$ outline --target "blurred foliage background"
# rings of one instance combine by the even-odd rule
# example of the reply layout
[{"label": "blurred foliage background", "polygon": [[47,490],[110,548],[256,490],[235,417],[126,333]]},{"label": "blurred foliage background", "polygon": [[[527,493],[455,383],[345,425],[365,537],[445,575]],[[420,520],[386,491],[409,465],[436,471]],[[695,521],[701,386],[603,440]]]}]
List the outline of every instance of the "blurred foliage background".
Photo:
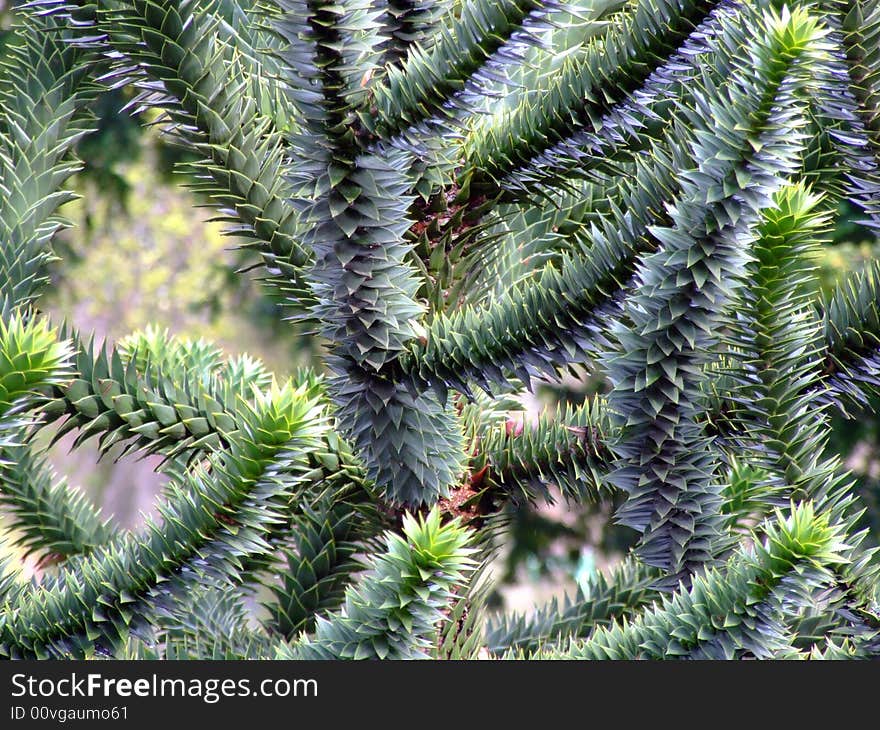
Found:
[{"label": "blurred foliage background", "polygon": [[[59,322],[65,318],[83,332],[94,332],[95,339],[113,341],[150,324],[178,335],[215,341],[231,354],[245,352],[261,358],[280,377],[303,365],[317,365],[316,344],[280,316],[279,309],[253,276],[235,273],[248,263],[186,188],[187,178],[178,166],[189,159],[147,116],[128,113],[126,92],[118,90],[100,95],[94,105],[95,131],[81,141],[76,152],[85,165],[72,184],[81,197],[62,211],[75,224],[56,241],[58,260],[53,266],[51,293],[40,305]],[[613,525],[614,505],[572,507],[558,501],[552,505],[524,505],[510,510],[507,532],[496,567],[500,585],[494,600],[520,610],[574,587],[594,571],[618,560],[628,548],[635,533]],[[98,451],[87,443],[71,452],[72,434],[51,447],[53,465],[121,524],[134,527],[152,507],[163,482],[156,459],[97,457]],[[836,416],[830,448],[841,455],[858,480],[868,509],[865,518],[875,538],[880,527],[880,419],[866,413],[847,420]],[[818,268],[822,286],[826,292],[847,272],[861,267],[880,254],[880,242],[858,222],[856,211],[845,208]],[[576,404],[604,387],[603,381],[586,375],[555,384],[539,384],[535,392],[522,394],[523,407],[532,415],[563,400]],[[10,27],[12,6],[0,0],[0,52],[16,39]]]}]

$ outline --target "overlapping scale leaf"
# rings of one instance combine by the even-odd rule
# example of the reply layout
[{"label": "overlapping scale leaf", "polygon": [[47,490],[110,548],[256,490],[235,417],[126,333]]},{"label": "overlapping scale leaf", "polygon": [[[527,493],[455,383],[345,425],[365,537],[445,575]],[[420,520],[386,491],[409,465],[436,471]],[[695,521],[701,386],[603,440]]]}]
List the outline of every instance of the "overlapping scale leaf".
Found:
[{"label": "overlapping scale leaf", "polygon": [[160,522],[149,520],[140,532],[121,536],[83,556],[71,557],[57,577],[44,577],[40,583],[16,586],[5,598],[1,610],[7,621],[0,626],[0,651],[3,655],[21,657],[73,656],[107,652],[126,640],[131,632],[147,632],[149,616],[197,583],[207,579],[240,582],[245,574],[272,562],[278,539],[289,523],[285,516],[288,501],[302,485],[300,473],[326,425],[321,408],[302,391],[287,386],[262,396],[248,413],[228,450],[212,455],[206,465],[199,465],[171,482],[159,507]]},{"label": "overlapping scale leaf", "polygon": [[399,172],[386,161],[372,156],[359,156],[348,170],[338,170],[341,179],[333,179],[333,162],[326,176],[327,188],[306,217],[312,226],[305,238],[315,252],[317,262],[311,272],[311,284],[317,303],[313,312],[321,320],[323,333],[333,344],[334,353],[366,370],[376,371],[396,357],[414,335],[413,323],[424,311],[415,300],[418,283],[415,273],[405,260],[412,245],[403,237],[411,222],[407,215],[406,183]]},{"label": "overlapping scale leaf", "polygon": [[96,56],[70,45],[71,34],[62,23],[33,11],[22,11],[14,32],[16,40],[7,51],[0,70],[0,178],[4,190],[0,200],[0,295],[17,304],[33,301],[48,281],[45,267],[54,257],[50,247],[51,237],[66,224],[55,213],[60,206],[74,197],[60,187],[80,166],[66,154],[89,129],[84,107],[98,87],[88,78],[89,65],[101,63]]},{"label": "overlapping scale leaf", "polygon": [[517,108],[495,125],[484,125],[476,136],[467,142],[466,155],[474,168],[490,178],[499,179],[580,127],[596,128],[604,113],[644,81],[656,59],[672,52],[712,8],[713,3],[685,0],[641,0],[629,4],[619,16],[612,18],[605,33],[588,42],[583,51],[570,55],[550,84],[539,96],[524,98]]},{"label": "overlapping scale leaf", "polygon": [[466,577],[473,569],[468,531],[454,521],[441,524],[440,513],[433,509],[426,517],[418,519],[409,516],[405,517],[403,535],[388,533],[385,539],[385,552],[374,556],[369,561],[369,572],[359,584],[348,589],[342,609],[325,617],[319,617],[314,635],[301,637],[298,641],[279,647],[276,659],[426,659],[436,640],[442,609],[448,605],[455,591],[465,585]]},{"label": "overlapping scale leaf", "polygon": [[129,641],[122,651],[134,658],[150,658],[170,660],[210,660],[214,661],[256,659],[267,659],[271,657],[272,645],[271,639],[251,626],[250,613],[243,596],[228,585],[207,583],[192,588],[185,594],[175,595],[170,605],[164,607],[161,613],[150,618],[154,635]]},{"label": "overlapping scale leaf", "polygon": [[810,97],[817,126],[817,141],[821,150],[807,165],[817,188],[837,199],[847,199],[864,215],[859,221],[868,228],[880,229],[880,160],[877,142],[866,125],[864,110],[860,104],[858,87],[851,76],[858,73],[847,58],[846,34],[840,30],[843,12],[836,3],[830,2],[837,12],[827,12],[824,18],[831,31],[826,38],[833,47],[827,57],[814,68]]},{"label": "overlapping scale leaf", "polygon": [[389,137],[411,125],[417,124],[442,109],[451,98],[480,67],[492,53],[502,46],[506,38],[517,30],[531,11],[539,9],[545,4],[536,0],[467,0],[461,4],[455,23],[441,27],[429,52],[416,47],[410,50],[405,62],[399,67],[391,66],[386,69],[386,75],[372,87],[369,97],[370,107],[364,118],[365,125],[383,137]]},{"label": "overlapping scale leaf", "polygon": [[[118,340],[116,347],[123,363],[133,362],[136,372],[148,380],[160,376],[195,389],[202,387],[220,387],[225,403],[233,402],[236,394],[249,398],[254,389],[263,391],[271,385],[272,376],[262,361],[245,353],[229,357],[214,343],[202,338],[196,339],[171,335],[168,330],[161,330],[153,325]],[[310,384],[318,388],[318,381],[312,379],[314,374],[307,370],[295,375],[296,384]]]},{"label": "overlapping scale leaf", "polygon": [[282,72],[294,102],[302,112],[304,129],[311,131],[311,135],[298,136],[299,143],[306,146],[306,156],[300,160],[308,165],[308,155],[326,147],[325,136],[339,141],[353,136],[354,130],[349,128],[356,109],[363,105],[367,86],[379,63],[382,43],[380,13],[368,0],[348,0],[338,3],[321,0],[274,0],[279,12],[273,27],[288,46],[277,55],[282,63]]},{"label": "overlapping scale leaf", "polygon": [[[744,291],[728,326],[735,364],[727,375],[736,383],[730,392],[736,426],[730,440],[739,456],[730,456],[731,469],[723,509],[731,529],[747,530],[773,506],[790,498],[815,500],[817,510],[828,511],[834,520],[851,520],[858,510],[837,458],[826,457],[828,426],[825,414],[821,328],[812,306],[814,293],[813,258],[826,230],[827,218],[819,199],[800,184],[784,188],[775,196],[773,205],[764,210],[748,271],[749,287]],[[798,607],[788,611],[787,623],[794,635],[796,647],[811,651],[826,641],[871,633],[870,623],[857,618],[864,605],[860,585],[870,584],[872,571],[866,555],[858,560],[849,560],[835,587],[801,592]],[[853,546],[862,540],[856,531],[850,530]]]},{"label": "overlapping scale leaf", "polygon": [[[459,661],[485,658],[484,631],[487,604],[493,588],[493,582],[487,577],[491,562],[491,550],[486,547],[489,542],[486,532],[479,536],[484,547],[482,551],[478,548],[473,559],[479,564],[467,577],[468,584],[453,595],[450,606],[443,613],[436,644],[431,655],[432,659]],[[493,531],[490,527],[488,535]]]},{"label": "overlapping scale leaf", "polygon": [[242,393],[216,374],[201,372],[199,378],[176,379],[153,366],[143,373],[137,372],[137,357],[124,362],[118,350],[97,349],[93,339],[86,343],[78,343],[75,360],[77,376],[63,386],[55,388],[53,400],[42,410],[48,422],[64,419],[55,433],[56,439],[73,430],[78,430],[77,444],[97,435],[102,452],[119,443],[126,443],[126,448],[142,450],[146,453],[163,453],[170,457],[224,448],[239,427],[236,415],[240,410],[241,398],[252,396],[246,391]]},{"label": "overlapping scale leaf", "polygon": [[29,434],[23,430],[5,434],[0,449],[0,501],[4,509],[4,524],[15,534],[14,543],[50,562],[75,554],[86,553],[112,539],[115,529],[107,518],[102,517],[99,511],[84,494],[56,475],[45,455],[29,443]]},{"label": "overlapping scale leaf", "polygon": [[731,312],[729,328],[735,363],[728,374],[737,382],[731,393],[738,425],[737,452],[765,489],[761,499],[737,500],[768,511],[775,502],[787,503],[793,491],[804,490],[804,479],[813,478],[824,449],[820,443],[827,426],[817,405],[821,364],[820,325],[811,306],[815,291],[814,267],[815,257],[829,220],[821,205],[821,198],[799,184],[782,188],[764,211],[746,271],[749,284],[741,291],[738,306]]},{"label": "overlapping scale leaf", "polygon": [[[46,16],[23,9],[12,61],[28,71],[0,77],[0,167],[4,302],[31,301],[40,291],[63,180],[74,168],[64,157],[84,129],[79,109],[92,92],[85,75],[116,61],[110,82],[141,85],[136,105],[165,105],[184,140],[205,155],[201,188],[254,244],[283,298],[307,311],[328,343],[328,382],[301,372],[297,387],[274,390],[262,365],[246,357],[227,361],[209,343],[179,341],[155,329],[130,338],[110,353],[77,346],[75,378],[38,363],[39,336],[0,350],[0,407],[11,408],[0,443],[2,497],[25,548],[62,567],[30,584],[0,574],[0,654],[19,657],[257,658],[480,657],[485,593],[473,587],[466,531],[434,513],[391,537],[359,577],[355,553],[376,550],[370,536],[401,504],[430,505],[466,480],[503,499],[544,498],[552,484],[571,500],[593,499],[616,486],[630,493],[623,520],[645,532],[637,557],[566,602],[490,624],[485,640],[494,655],[635,658],[867,657],[878,654],[877,567],[864,541],[857,495],[836,458],[825,458],[827,400],[853,411],[880,390],[877,267],[849,278],[815,316],[807,297],[810,251],[822,234],[814,199],[799,185],[772,196],[784,177],[803,176],[833,204],[846,195],[872,217],[878,212],[878,4],[829,0],[765,15],[778,2],[605,1],[577,4],[473,0],[457,3],[279,0],[255,26],[235,1],[195,0],[77,3],[36,0]],[[133,535],[118,535],[80,495],[56,480],[16,411],[33,404],[82,438],[165,455],[172,478],[156,521]],[[526,424],[469,390],[475,383],[492,394],[609,355],[612,395]],[[247,628],[235,588],[280,571],[273,590],[271,634]],[[333,403],[332,433],[316,400]],[[790,497],[790,512],[756,523]],[[553,24],[586,6],[583,22]],[[658,587],[677,590],[649,607]]]},{"label": "overlapping scale leaf", "polygon": [[0,503],[7,509],[9,526],[18,530],[14,541],[32,551],[57,558],[69,554],[87,551],[107,538],[112,531],[93,506],[62,480],[57,480],[42,453],[31,445],[31,431],[26,424],[29,418],[25,411],[39,405],[51,387],[63,387],[73,376],[71,366],[72,353],[68,342],[61,340],[44,319],[13,311],[0,320],[0,408],[3,412],[0,424]]},{"label": "overlapping scale leaf", "polygon": [[586,178],[591,179],[606,170],[613,174],[627,158],[659,141],[670,122],[674,99],[688,100],[699,83],[700,76],[708,72],[719,81],[729,76],[746,39],[742,22],[743,18],[756,16],[773,3],[761,1],[747,4],[727,3],[716,4],[706,18],[695,27],[673,54],[647,76],[639,88],[625,95],[602,116],[535,155],[525,164],[510,170],[504,170],[501,185],[506,190],[514,189],[518,194],[533,197],[537,185],[571,185],[573,179]]},{"label": "overlapping scale leaf", "polygon": [[[315,273],[314,290],[319,301],[316,309],[328,337],[334,344],[328,363],[335,374],[328,382],[329,394],[336,406],[335,414],[341,433],[350,440],[365,463],[368,475],[392,501],[411,504],[430,503],[443,494],[460,472],[463,455],[460,432],[454,413],[438,403],[432,394],[416,394],[378,374],[377,369],[394,358],[413,335],[412,320],[422,311],[413,298],[416,281],[402,259],[406,249],[401,231],[380,227],[371,230],[364,220],[357,238],[345,238],[337,231],[333,233],[339,240],[327,254],[321,274]],[[319,224],[314,237],[322,235],[328,223]],[[399,220],[388,224],[403,229],[408,223]]]},{"label": "overlapping scale leaf", "polygon": [[410,49],[416,47],[425,52],[429,52],[437,39],[438,31],[447,20],[454,5],[453,0],[389,0],[372,3],[376,9],[381,10],[382,34],[386,38],[383,49],[383,59],[385,63],[399,63],[405,59]]},{"label": "overlapping scale leaf", "polygon": [[[324,118],[324,153],[316,165],[313,196],[298,199],[306,229],[304,240],[314,253],[315,263],[310,272],[310,286],[316,302],[312,312],[321,324],[321,333],[331,342],[327,363],[334,375],[328,382],[329,395],[336,406],[335,415],[342,435],[348,438],[365,463],[368,475],[393,502],[418,504],[434,502],[456,478],[462,457],[454,415],[438,406],[429,396],[418,396],[377,374],[378,370],[395,359],[415,334],[413,325],[425,309],[414,299],[420,282],[406,259],[413,245],[404,237],[409,226],[407,185],[399,155],[383,158],[365,152],[351,113],[356,98],[350,84],[352,68],[362,60],[352,60],[341,47],[367,23],[358,4],[339,6],[317,3],[300,8],[309,20],[307,29],[291,9],[285,16],[291,41],[303,63],[311,58],[316,108]],[[294,171],[297,187],[305,186],[304,176]]]},{"label": "overlapping scale leaf", "polygon": [[[821,326],[812,306],[816,285],[812,275],[816,251],[825,233],[828,218],[819,198],[800,184],[781,189],[763,212],[751,260],[747,267],[749,287],[741,292],[741,300],[728,325],[735,364],[729,375],[737,384],[731,392],[738,426],[732,439],[744,463],[732,458],[731,483],[724,510],[739,525],[758,522],[773,504],[790,498],[814,500],[817,510],[828,511],[832,520],[852,522],[857,510],[837,459],[825,457],[828,429],[823,403]],[[786,623],[794,634],[796,647],[808,650],[836,636],[855,636],[871,632],[870,626],[855,618],[861,598],[849,594],[854,586],[870,581],[871,571],[862,560],[850,560],[848,554],[844,573],[833,588],[801,591],[798,608],[789,608]],[[862,539],[851,529],[851,542],[856,545]]]},{"label": "overlapping scale leaf", "polygon": [[[55,210],[73,196],[59,188],[79,166],[67,155],[88,129],[84,107],[98,88],[86,75],[100,66],[97,57],[70,44],[71,33],[55,19],[30,10],[21,10],[15,32],[16,43],[8,50],[0,76],[3,110],[0,114],[0,175],[4,191],[0,205],[0,254],[2,258],[0,285],[3,301],[2,360],[8,370],[0,383],[4,411],[17,401],[32,405],[27,393],[37,386],[60,386],[73,376],[69,368],[70,349],[45,322],[30,313],[14,310],[12,305],[32,301],[39,295],[47,282],[45,266],[53,257],[50,240],[65,223]],[[13,418],[5,423],[0,451],[0,501],[6,507],[9,525],[17,530],[17,543],[47,559],[87,551],[107,538],[113,532],[92,505],[53,473],[43,455],[31,443],[32,432]]]},{"label": "overlapping scale leaf", "polygon": [[472,470],[477,472],[486,467],[488,479],[494,489],[510,496],[514,501],[548,499],[551,487],[556,487],[565,499],[577,503],[609,497],[614,491],[605,478],[610,467],[611,455],[606,445],[613,437],[610,420],[603,400],[597,398],[577,408],[559,407],[555,413],[543,413],[534,424],[528,422],[523,414],[511,414],[506,422],[490,428],[480,435],[478,456],[473,460]]},{"label": "overlapping scale leaf", "polygon": [[832,401],[846,412],[856,412],[867,405],[869,396],[880,390],[880,308],[880,264],[871,261],[863,270],[848,273],[819,307],[824,333],[827,382]]},{"label": "overlapping scale leaf", "polygon": [[671,151],[656,149],[653,159],[638,158],[619,189],[609,189],[609,213],[596,217],[584,233],[585,249],[563,255],[518,286],[481,306],[467,306],[433,318],[423,335],[400,359],[397,368],[417,383],[434,386],[442,394],[447,387],[469,393],[472,381],[487,391],[505,387],[506,373],[511,373],[528,385],[533,376],[554,375],[569,363],[582,361],[587,353],[595,352],[601,339],[603,308],[614,308],[614,296],[631,277],[638,254],[657,246],[646,234],[646,227],[662,220],[664,202],[677,187],[675,171],[690,158],[683,144],[674,144]]},{"label": "overlapping scale leaf", "polygon": [[695,577],[690,588],[673,594],[629,621],[616,622],[609,627],[599,627],[588,639],[572,641],[568,647],[537,654],[543,658],[588,659],[675,659],[793,658],[798,656],[791,634],[786,630],[784,605],[796,603],[804,586],[825,587],[834,584],[834,568],[847,561],[840,553],[845,549],[843,526],[829,521],[827,514],[815,512],[811,503],[805,502],[785,514],[779,512],[765,527],[766,540],[754,547],[740,547],[722,569],[713,568]]},{"label": "overlapping scale leaf", "polygon": [[72,375],[71,367],[72,351],[69,342],[59,336],[44,317],[30,316],[20,311],[14,311],[8,316],[0,318],[0,417],[7,420],[23,406],[28,406],[38,392],[52,386],[61,386],[69,381]]},{"label": "overlapping scale leaf", "polygon": [[249,94],[253,96],[258,114],[271,120],[273,127],[280,132],[294,132],[302,127],[303,111],[290,103],[290,99],[286,95],[275,53],[280,49],[281,42],[271,28],[274,10],[269,3],[241,2],[237,0],[197,0],[199,7],[219,20],[216,31],[222,43],[235,46],[247,80]]},{"label": "overlapping scale leaf", "polygon": [[337,608],[344,598],[345,591],[355,574],[364,569],[356,555],[365,549],[365,541],[377,536],[381,521],[376,514],[371,514],[367,504],[335,493],[319,500],[316,504],[303,506],[293,518],[292,540],[283,550],[279,581],[267,583],[273,599],[265,604],[270,616],[263,622],[270,633],[279,635],[289,640],[294,639],[302,632],[312,632],[317,615]]},{"label": "overlapping scale leaf", "polygon": [[613,385],[608,406],[620,430],[618,439],[610,445],[618,461],[609,479],[629,495],[616,518],[643,534],[635,553],[644,561],[669,573],[669,589],[703,564],[712,561],[723,543],[715,457],[698,421],[704,367],[716,345],[720,316],[744,277],[744,251],[752,243],[759,213],[786,176],[797,170],[805,120],[797,96],[809,75],[811,56],[823,53],[823,30],[805,11],[766,15],[763,23],[754,27],[754,39],[736,76],[722,91],[706,80],[706,93],[696,110],[682,108],[677,111],[689,120],[697,167],[680,173],[683,196],[668,208],[673,226],[651,229],[662,248],[642,260],[635,289],[623,304],[624,317],[611,328],[618,345],[606,364]]},{"label": "overlapping scale leaf", "polygon": [[364,459],[368,478],[378,486],[387,499],[398,504],[431,504],[446,494],[449,486],[457,482],[464,470],[464,438],[456,413],[450,405],[441,405],[431,391],[416,395],[403,385],[378,374],[358,368],[342,369],[331,378],[329,385],[339,429]]},{"label": "overlapping scale leaf", "polygon": [[[557,2],[553,0],[534,4],[534,9],[523,17],[522,21],[507,28],[503,36],[490,34],[485,40],[485,56],[475,55],[469,72],[440,92],[436,109],[419,110],[418,120],[392,127],[396,130],[388,139],[384,137],[371,145],[371,151],[382,154],[391,149],[404,152],[408,159],[408,175],[416,192],[426,200],[442,201],[447,187],[459,188],[467,198],[471,173],[460,170],[461,144],[467,130],[508,102],[507,97],[529,94],[529,89],[540,84],[553,73],[554,59],[579,43],[582,36],[602,26],[600,18],[624,0],[609,0],[598,5],[580,0],[573,2]],[[472,19],[466,14],[462,17],[453,4],[451,11],[439,18],[435,30],[412,51],[417,55],[422,54],[428,67],[433,62],[429,57],[437,42],[447,43],[450,35],[461,33],[462,19],[467,25]],[[380,110],[374,106],[364,118],[367,127],[373,128]],[[457,56],[466,65],[470,62],[452,53],[453,61]],[[492,9],[492,2],[481,4]],[[401,59],[401,64],[407,63],[408,57]],[[465,42],[473,42],[465,35]]]},{"label": "overlapping scale leaf", "polygon": [[865,123],[871,134],[873,149],[875,156],[880,145],[880,4],[874,0],[858,0],[854,2],[844,2],[840,0],[823,0],[822,7],[835,13],[838,18],[842,17],[843,45],[849,68],[849,75],[852,82],[852,89],[860,104]]},{"label": "overlapping scale leaf", "polygon": [[[719,8],[701,31],[695,31],[679,64],[674,58],[654,82],[641,90],[638,100],[621,104],[612,112],[628,118],[641,113],[650,119],[663,111],[663,120],[649,149],[644,149],[641,142],[629,150],[630,138],[617,135],[615,126],[604,123],[588,156],[560,149],[558,161],[536,160],[533,172],[558,176],[554,167],[566,160],[581,172],[601,165],[620,151],[627,153],[610,167],[617,173],[596,169],[596,187],[585,190],[569,183],[563,195],[554,190],[540,190],[550,211],[556,206],[564,210],[577,192],[592,202],[585,211],[579,209],[569,225],[548,214],[551,227],[535,230],[536,239],[548,238],[545,249],[528,240],[529,228],[513,241],[518,248],[510,255],[535,258],[552,254],[551,262],[528,275],[534,278],[500,292],[490,301],[434,317],[422,343],[414,344],[400,362],[403,370],[420,382],[467,391],[471,381],[491,389],[493,381],[501,381],[500,371],[513,371],[524,380],[539,373],[552,375],[559,368],[599,349],[601,337],[597,321],[616,317],[615,295],[631,278],[637,256],[657,246],[646,227],[667,222],[664,205],[678,194],[677,171],[693,166],[693,154],[688,145],[688,122],[676,123],[666,107],[692,105],[694,93],[701,88],[697,78],[711,78],[722,88],[739,62],[742,46],[749,39],[748,21],[761,22],[761,5]],[[485,247],[487,257],[498,251],[491,243]],[[534,192],[533,182],[519,184]]]},{"label": "overlapping scale leaf", "polygon": [[[193,188],[218,207],[230,233],[245,238],[260,256],[272,282],[291,302],[308,295],[300,279],[301,269],[311,258],[299,241],[296,212],[289,201],[290,193],[283,172],[287,159],[280,131],[274,128],[272,117],[261,114],[261,100],[253,92],[248,66],[241,58],[253,55],[252,49],[238,50],[234,35],[223,29],[223,20],[193,0],[162,2],[139,0],[133,3],[98,5],[90,22],[78,22],[80,43],[104,51],[107,42],[119,58],[113,78],[120,85],[135,81],[143,88],[139,104],[160,106],[169,113],[182,139],[206,158],[193,169],[197,181]],[[67,10],[65,1],[50,0],[43,5],[55,5],[60,16]]]}]

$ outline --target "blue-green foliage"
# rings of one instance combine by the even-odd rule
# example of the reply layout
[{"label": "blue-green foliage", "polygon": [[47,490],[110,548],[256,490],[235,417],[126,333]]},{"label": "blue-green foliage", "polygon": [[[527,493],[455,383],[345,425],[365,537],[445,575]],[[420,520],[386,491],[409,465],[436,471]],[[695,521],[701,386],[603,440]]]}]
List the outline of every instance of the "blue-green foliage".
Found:
[{"label": "blue-green foliage", "polygon": [[[39,0],[17,11],[16,37],[0,75],[0,492],[15,546],[38,557],[36,577],[24,581],[0,553],[0,655],[9,657],[258,658],[830,658],[879,654],[876,562],[862,526],[860,496],[829,447],[829,412],[852,414],[878,394],[878,272],[873,264],[820,299],[813,265],[836,213],[845,203],[876,227],[880,184],[880,5],[877,1],[749,2],[670,0],[525,1],[233,0]],[[163,123],[190,153],[193,188],[256,257],[264,283],[321,346],[321,369],[278,379],[256,360],[151,328],[103,346],[68,324],[50,324],[39,309],[68,176],[79,167],[71,152],[89,127],[88,106],[108,86],[125,89],[139,109],[161,108]],[[556,498],[617,522],[636,541],[620,566],[581,578],[577,593],[528,615],[486,617],[491,559],[508,514]],[[102,452],[159,454],[168,479],[154,518],[132,532],[119,529],[52,470],[42,450],[50,424],[56,439],[75,431],[74,447],[95,437]],[[582,403],[527,415],[513,397],[544,379],[586,371],[594,387]]]}]

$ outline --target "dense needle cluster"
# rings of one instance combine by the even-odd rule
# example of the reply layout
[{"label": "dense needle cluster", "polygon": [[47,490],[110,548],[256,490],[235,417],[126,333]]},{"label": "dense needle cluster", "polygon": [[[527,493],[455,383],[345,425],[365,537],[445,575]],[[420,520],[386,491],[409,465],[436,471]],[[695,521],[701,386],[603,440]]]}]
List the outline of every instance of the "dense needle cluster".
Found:
[{"label": "dense needle cluster", "polygon": [[[39,577],[25,581],[10,560],[0,567],[0,657],[179,658],[834,658],[880,655],[877,560],[860,525],[860,496],[828,446],[829,414],[871,408],[880,387],[880,272],[874,265],[843,280],[827,300],[818,295],[814,262],[843,201],[856,207],[869,227],[880,228],[880,1],[444,0],[37,0],[17,10],[15,34],[0,77],[0,503],[18,546],[39,557]],[[156,107],[167,130],[200,158],[188,179],[262,271],[261,281],[323,343],[323,373],[304,371],[281,383],[259,362],[149,328],[110,347],[46,317],[39,308],[68,177],[80,167],[72,149],[90,129],[89,104],[109,87],[131,86],[137,108]],[[634,545],[622,564],[532,615],[488,616],[486,569],[507,505],[550,499],[555,493],[570,503],[614,503],[614,522],[632,529]],[[121,530],[53,472],[44,454],[46,429],[130,452],[160,455],[170,479],[155,518],[133,532]],[[608,386],[600,394],[527,420],[510,397],[543,380],[586,369]],[[261,585],[264,605],[257,627],[243,600]]]}]

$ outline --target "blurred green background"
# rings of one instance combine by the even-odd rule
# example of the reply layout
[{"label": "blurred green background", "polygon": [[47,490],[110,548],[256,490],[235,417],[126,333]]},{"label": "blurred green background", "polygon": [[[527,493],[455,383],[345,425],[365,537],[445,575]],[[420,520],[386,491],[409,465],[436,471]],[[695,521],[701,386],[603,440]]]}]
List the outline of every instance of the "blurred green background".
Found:
[{"label": "blurred green background", "polygon": [[[58,322],[66,318],[81,331],[112,342],[150,323],[178,335],[214,340],[231,353],[248,352],[263,359],[279,377],[317,360],[314,343],[281,318],[278,307],[252,274],[236,274],[236,269],[248,263],[236,246],[186,188],[187,176],[175,167],[189,158],[154,126],[145,126],[152,119],[121,112],[129,98],[124,90],[102,94],[94,104],[95,132],[81,141],[77,151],[85,166],[71,183],[82,198],[63,209],[73,224],[55,243],[59,259],[53,266],[51,287],[41,306]],[[508,533],[496,568],[502,584],[494,600],[513,608],[525,608],[571,587],[622,555],[633,539],[632,532],[612,525],[613,505],[574,508],[559,503],[547,506],[511,508]],[[52,447],[54,467],[124,526],[136,526],[144,513],[150,513],[164,477],[155,472],[158,459],[137,460],[129,455],[115,462],[113,454],[99,461],[97,449],[87,443],[71,453],[72,435]],[[880,519],[880,419],[862,413],[854,421],[834,417],[831,445],[857,478],[868,509],[865,519],[876,535]],[[819,263],[822,287],[827,291],[847,272],[857,269],[878,255],[878,240],[857,223],[855,211],[844,205],[831,242]],[[535,394],[524,394],[526,408],[532,415],[562,399],[577,403],[603,385],[586,377],[564,381],[562,385],[540,385]],[[0,0],[0,50],[15,39],[9,28],[11,10]]]}]

